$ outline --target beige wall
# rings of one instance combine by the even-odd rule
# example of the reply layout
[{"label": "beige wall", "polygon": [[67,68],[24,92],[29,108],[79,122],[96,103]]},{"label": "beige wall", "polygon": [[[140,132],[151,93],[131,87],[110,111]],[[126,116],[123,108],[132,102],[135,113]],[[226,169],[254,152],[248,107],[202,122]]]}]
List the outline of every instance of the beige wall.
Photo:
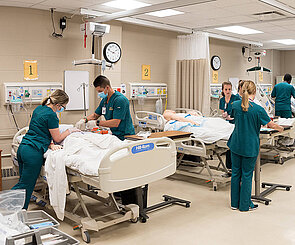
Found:
[{"label": "beige wall", "polygon": [[[218,82],[221,83],[224,81],[228,81],[228,77],[236,77],[240,79],[246,79],[255,80],[255,76],[254,72],[247,73],[246,70],[254,66],[257,64],[254,57],[251,62],[248,62],[247,58],[242,56],[242,48],[243,44],[210,38],[210,56],[217,55],[221,58],[221,67],[218,73]],[[270,69],[273,70],[273,50],[267,50],[266,56],[262,57],[261,61],[261,65]],[[272,75],[264,73],[264,79],[263,83],[271,83],[272,79]],[[279,60],[277,52],[276,54],[276,63],[278,59]],[[248,52],[246,49],[246,54]],[[277,63],[274,64],[277,65]]]},{"label": "beige wall", "polygon": [[[90,72],[90,82],[101,72],[100,67],[90,65],[74,67],[71,62],[75,59],[81,59],[90,58],[91,52],[91,41],[88,37],[87,48],[83,48],[83,36],[80,32],[81,17],[75,17],[67,22],[67,28],[64,33],[64,38],[60,39],[51,38],[52,26],[49,11],[9,7],[0,7],[0,28],[2,35],[0,35],[0,87],[1,85],[0,94],[3,99],[3,88],[2,84],[5,82],[25,82],[23,78],[23,60],[38,60],[38,71],[39,77],[38,82],[63,82],[63,74],[64,70],[86,70]],[[123,82],[127,84],[130,82],[141,82],[141,64],[147,64],[151,65],[151,82],[159,82],[168,84],[169,102],[169,107],[175,107],[175,75],[176,33],[172,32],[130,25],[114,21],[110,23],[111,25],[111,32],[103,37],[102,46],[109,41],[116,41],[122,46],[122,59],[115,66],[113,70],[106,70],[104,74],[109,77],[114,87],[118,86]],[[14,135],[16,131],[11,116],[9,121],[6,108],[1,98],[0,102],[0,149],[4,149],[4,154],[10,153],[10,149],[11,139],[3,139],[2,135]],[[65,112],[61,114],[61,123],[72,123],[78,120],[83,114],[82,110],[74,112]],[[29,120],[28,116],[23,111],[15,115],[20,128],[26,126]],[[99,102],[92,86],[90,88],[90,109],[89,113],[95,109]],[[155,100],[145,101],[144,107],[137,106],[137,102],[135,102],[136,110],[141,109],[155,110]],[[59,18],[65,14],[60,13],[55,13],[55,22],[57,29],[59,33],[58,22]],[[30,114],[36,106],[33,106],[28,110]],[[98,56],[101,56],[101,52],[98,52]]]},{"label": "beige wall", "polygon": [[[64,70],[89,70],[91,79],[93,79],[94,67],[74,67],[71,62],[75,59],[82,59],[90,56],[90,39],[87,50],[83,48],[83,37],[79,31],[79,26],[81,22],[81,17],[77,17],[67,23],[67,28],[62,39],[51,38],[52,28],[49,11],[9,7],[0,7],[0,30],[2,34],[0,36],[0,86],[1,88],[0,93],[1,97],[0,104],[0,149],[3,149],[4,154],[10,153],[10,149],[11,139],[7,140],[3,140],[3,135],[13,135],[16,131],[11,116],[9,120],[6,108],[3,103],[3,82],[25,82],[23,78],[23,60],[38,60],[38,71],[39,77],[38,82],[63,82],[63,74]],[[73,112],[70,114],[66,112],[62,114],[61,122],[66,123],[70,123],[76,121],[82,116],[82,112]],[[23,111],[15,115],[20,128],[26,126],[29,118]],[[56,28],[59,26],[58,21],[62,14],[56,12],[55,17]],[[30,114],[35,106],[27,109]],[[89,108],[94,109],[94,104],[92,101]],[[92,98],[95,91],[91,91]]]},{"label": "beige wall", "polygon": [[294,75],[295,75],[295,51],[293,50],[289,50],[287,51],[281,51],[281,74],[279,75],[285,75],[283,74],[288,73]]},{"label": "beige wall", "polygon": [[[49,11],[7,7],[0,7],[0,28],[1,32],[0,39],[0,87],[5,82],[23,82],[23,61],[27,59],[36,59],[38,62],[39,78],[38,82],[63,82],[63,70],[88,70],[90,74],[90,82],[101,72],[100,67],[90,65],[75,67],[71,64],[74,59],[82,59],[90,57],[91,41],[89,37],[86,50],[83,46],[83,37],[79,30],[79,26],[82,22],[81,17],[75,17],[67,23],[67,28],[64,33],[64,39],[55,39],[51,37],[52,27]],[[110,41],[115,41],[122,46],[122,59],[115,65],[114,69],[106,70],[104,74],[109,77],[114,87],[122,83],[141,82],[141,64],[151,65],[151,82],[168,83],[168,108],[175,108],[176,104],[176,49],[178,33],[128,24],[116,21],[111,21],[111,32],[103,37],[101,46]],[[227,81],[229,77],[237,77],[241,79],[254,79],[254,74],[247,74],[246,69],[255,65],[254,59],[250,64],[242,55],[242,44],[214,39],[210,39],[210,55],[219,55],[222,61],[222,65],[219,71],[219,82]],[[273,70],[273,77],[287,72],[295,74],[295,51],[282,51],[268,50],[266,56],[262,58],[262,65]],[[16,131],[8,117],[2,98],[0,104],[0,135],[7,134],[13,135]],[[84,114],[80,111],[62,113],[61,123],[72,123],[76,121]],[[90,113],[94,110],[99,102],[93,87],[90,87]],[[155,111],[155,100],[145,101],[145,106],[139,106],[135,100],[136,111],[142,109]],[[22,112],[16,115],[20,127],[25,126],[28,120],[27,115]],[[4,153],[9,153],[11,140],[4,140],[0,139],[0,149],[4,149]],[[268,83],[274,80],[270,75],[264,75],[264,82]],[[65,14],[55,13],[55,21],[57,28],[59,18]],[[0,90],[1,99],[4,95],[2,87]],[[33,107],[28,111],[30,112],[35,108]],[[102,56],[100,51],[97,56]]]}]

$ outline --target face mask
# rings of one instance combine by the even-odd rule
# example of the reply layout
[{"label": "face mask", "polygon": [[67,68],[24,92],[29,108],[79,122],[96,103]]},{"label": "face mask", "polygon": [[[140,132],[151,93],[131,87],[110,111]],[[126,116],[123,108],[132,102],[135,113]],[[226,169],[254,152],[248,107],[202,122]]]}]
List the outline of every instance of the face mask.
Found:
[{"label": "face mask", "polygon": [[61,109],[56,111],[58,113],[60,113],[64,111],[64,108],[62,106]]},{"label": "face mask", "polygon": [[99,92],[98,94],[98,98],[102,98],[102,99],[107,97],[109,95],[104,93],[105,92]]}]

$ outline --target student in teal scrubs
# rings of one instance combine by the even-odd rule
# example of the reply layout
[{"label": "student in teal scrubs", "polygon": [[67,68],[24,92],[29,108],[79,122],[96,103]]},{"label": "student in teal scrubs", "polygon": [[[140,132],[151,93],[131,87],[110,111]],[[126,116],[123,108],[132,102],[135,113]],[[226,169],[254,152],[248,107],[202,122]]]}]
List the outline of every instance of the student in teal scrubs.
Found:
[{"label": "student in teal scrubs", "polygon": [[236,95],[232,94],[232,86],[231,82],[223,82],[222,85],[222,96],[223,96],[220,100],[219,104],[219,108],[222,113],[222,115],[225,119],[231,123],[234,123],[234,120],[229,116],[231,112],[233,102],[239,99],[240,98]]},{"label": "student in teal scrubs", "polygon": [[[113,135],[117,136],[120,140],[124,140],[124,136],[129,135],[134,135],[135,132],[130,112],[129,103],[128,99],[124,95],[119,92],[112,89],[110,82],[107,77],[100,75],[94,80],[93,84],[98,94],[101,99],[101,101],[94,113],[80,120],[76,125],[77,128],[81,128],[83,124],[87,123],[89,120],[97,120],[97,124],[97,126],[101,126],[110,128]],[[100,121],[96,119],[98,119],[102,115],[105,117],[106,121]]]},{"label": "student in teal scrubs", "polygon": [[290,84],[293,77],[289,74],[285,74],[284,78],[284,82],[276,84],[273,89],[271,95],[272,98],[275,98],[275,116],[278,116],[284,118],[290,118],[292,117],[291,104],[291,97],[292,95],[294,99],[295,97],[295,91],[294,86]]},{"label": "student in teal scrubs", "polygon": [[65,139],[71,132],[80,131],[75,128],[71,128],[60,134],[59,127],[59,120],[55,112],[62,112],[69,100],[68,94],[61,90],[56,90],[51,96],[47,97],[42,101],[42,105],[39,105],[34,111],[30,122],[29,129],[25,136],[23,138],[17,152],[17,158],[19,166],[19,172],[20,176],[19,181],[12,189],[26,189],[26,197],[24,206],[24,210],[28,208],[29,202],[42,166],[44,162],[43,154],[49,149],[56,150],[61,148],[61,146],[53,144],[52,139],[58,143]]},{"label": "student in teal scrubs", "polygon": [[[230,114],[232,109],[232,103],[240,98],[236,95],[232,94],[232,86],[231,82],[223,82],[222,85],[222,96],[224,96],[220,99],[219,108],[221,110],[223,118],[224,118],[231,123],[235,123],[234,122],[233,118],[230,118]],[[226,153],[226,168],[227,166],[228,170],[231,170],[232,166],[231,159],[231,154],[229,149]],[[223,175],[226,177],[230,177],[231,175],[230,173]]]},{"label": "student in teal scrubs", "polygon": [[228,142],[228,145],[231,151],[232,166],[231,189],[231,209],[238,209],[241,211],[247,211],[256,209],[259,205],[254,205],[251,199],[252,179],[257,157],[259,153],[259,146],[260,142],[259,137],[261,125],[266,125],[270,128],[280,131],[283,131],[283,127],[276,124],[271,120],[263,108],[253,102],[256,94],[256,87],[253,81],[244,81],[242,89],[242,100],[235,101],[232,108],[231,117],[235,119],[235,128]]},{"label": "student in teal scrubs", "polygon": [[[117,136],[120,140],[124,140],[124,136],[129,135],[134,135],[135,132],[130,112],[129,103],[128,99],[124,95],[119,92],[113,90],[110,83],[109,79],[104,76],[100,75],[94,80],[93,84],[98,94],[101,99],[101,101],[94,113],[80,120],[76,125],[77,128],[81,128],[90,120],[96,120],[98,126],[109,127],[111,130],[113,135]],[[126,190],[119,193],[122,198],[122,204],[124,205],[132,203],[135,204],[137,203],[136,191],[134,188],[130,190]],[[102,115],[105,117],[106,121],[101,121],[97,120],[100,116]]]}]

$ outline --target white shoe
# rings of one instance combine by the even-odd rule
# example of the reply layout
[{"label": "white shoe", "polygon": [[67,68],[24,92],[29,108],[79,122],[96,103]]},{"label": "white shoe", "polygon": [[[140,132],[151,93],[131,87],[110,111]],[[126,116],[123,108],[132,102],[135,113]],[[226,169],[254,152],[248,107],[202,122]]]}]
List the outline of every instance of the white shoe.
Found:
[{"label": "white shoe", "polygon": [[233,210],[237,210],[239,208],[233,207],[231,206],[232,211]]}]

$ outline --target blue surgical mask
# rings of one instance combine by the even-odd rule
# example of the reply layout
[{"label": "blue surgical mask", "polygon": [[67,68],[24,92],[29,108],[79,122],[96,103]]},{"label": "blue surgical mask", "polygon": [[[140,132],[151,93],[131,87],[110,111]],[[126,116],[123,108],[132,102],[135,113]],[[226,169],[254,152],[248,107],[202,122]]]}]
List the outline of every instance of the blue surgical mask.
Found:
[{"label": "blue surgical mask", "polygon": [[105,92],[99,92],[98,94],[98,98],[102,98],[102,99],[107,97],[109,95],[104,93]]},{"label": "blue surgical mask", "polygon": [[60,113],[64,111],[64,107],[61,107],[61,109],[56,111],[58,113]]}]

